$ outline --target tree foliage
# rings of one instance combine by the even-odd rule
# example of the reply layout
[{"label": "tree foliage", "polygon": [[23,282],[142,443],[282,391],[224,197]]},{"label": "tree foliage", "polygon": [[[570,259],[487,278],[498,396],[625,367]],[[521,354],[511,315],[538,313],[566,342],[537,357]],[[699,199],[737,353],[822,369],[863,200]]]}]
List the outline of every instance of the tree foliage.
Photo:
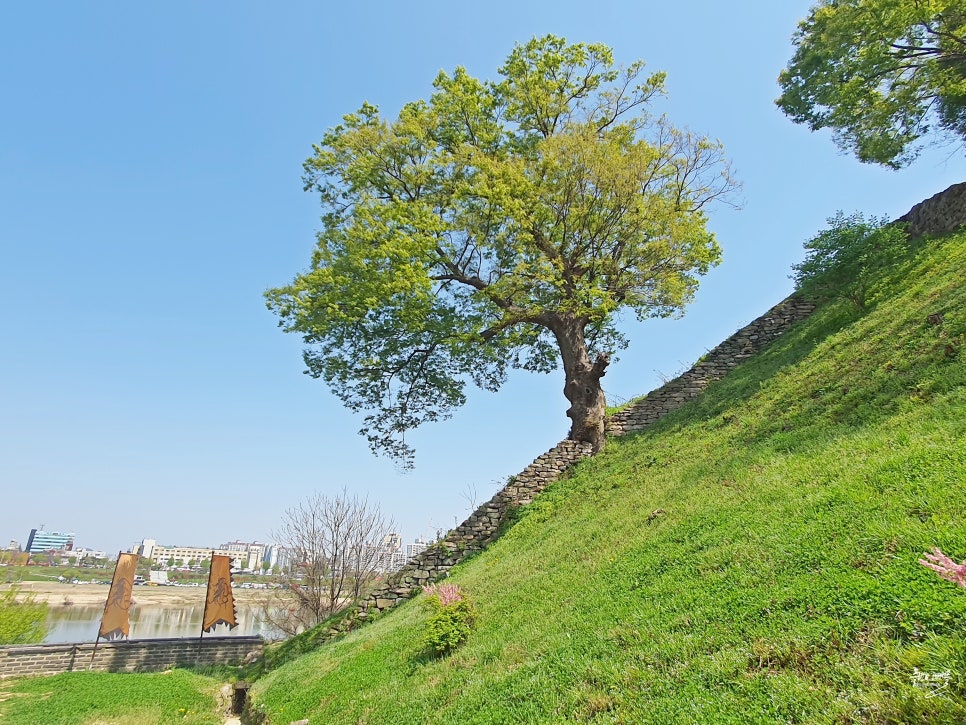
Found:
[{"label": "tree foliage", "polygon": [[796,122],[806,124],[813,130],[831,128],[837,145],[862,160],[898,168],[915,159],[920,147],[915,143],[927,133],[957,137],[966,136],[966,6],[962,0],[823,0],[814,6],[793,37],[796,53],[778,79],[783,92],[776,104]]},{"label": "tree foliage", "polygon": [[29,594],[18,600],[18,589],[14,587],[0,593],[0,645],[17,644],[32,644],[42,641],[46,633],[47,604],[43,602],[38,602]]},{"label": "tree foliage", "polygon": [[735,189],[720,143],[676,127],[647,109],[664,91],[664,73],[645,74],[643,61],[619,68],[606,45],[568,44],[561,38],[548,36],[514,47],[495,81],[478,80],[461,67],[436,77],[432,97],[406,104],[393,121],[368,102],[326,133],[305,164],[305,187],[320,194],[324,214],[310,268],[288,285],[266,292],[268,307],[279,316],[281,328],[304,337],[307,373],[324,380],[352,411],[368,410],[363,431],[373,449],[411,462],[405,432],[423,423],[446,418],[465,401],[467,382],[495,392],[513,368],[545,372],[564,365],[572,438],[602,445],[604,400],[599,383],[611,354],[627,344],[613,323],[619,309],[632,310],[640,319],[676,315],[692,298],[700,276],[720,260],[720,248],[707,228],[706,205]]},{"label": "tree foliage", "polygon": [[847,216],[840,212],[828,220],[829,226],[804,244],[807,254],[805,260],[793,266],[796,288],[808,295],[822,299],[846,298],[861,310],[866,304],[870,285],[879,271],[893,264],[906,253],[908,237],[901,227],[887,224],[887,219],[865,218],[860,212]]}]

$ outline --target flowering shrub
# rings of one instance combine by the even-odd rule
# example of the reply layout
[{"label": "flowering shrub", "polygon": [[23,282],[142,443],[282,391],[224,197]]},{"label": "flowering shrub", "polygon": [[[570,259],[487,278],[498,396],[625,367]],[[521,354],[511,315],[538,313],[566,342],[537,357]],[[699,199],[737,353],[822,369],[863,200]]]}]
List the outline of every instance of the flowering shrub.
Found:
[{"label": "flowering shrub", "polygon": [[433,584],[423,587],[424,593],[431,598],[435,598],[440,605],[445,607],[456,603],[465,599],[465,595],[461,588],[456,584],[444,583],[442,584]]},{"label": "flowering shrub", "polygon": [[920,559],[919,563],[926,567],[936,571],[942,578],[966,588],[966,561],[960,564],[958,564],[936,547],[932,553],[925,554],[925,559]]},{"label": "flowering shrub", "polygon": [[468,638],[475,618],[474,608],[465,593],[458,585],[445,583],[446,584],[433,584],[422,588],[427,597],[427,601],[433,609],[433,613],[427,622],[425,645],[437,654],[444,654],[456,648]]}]

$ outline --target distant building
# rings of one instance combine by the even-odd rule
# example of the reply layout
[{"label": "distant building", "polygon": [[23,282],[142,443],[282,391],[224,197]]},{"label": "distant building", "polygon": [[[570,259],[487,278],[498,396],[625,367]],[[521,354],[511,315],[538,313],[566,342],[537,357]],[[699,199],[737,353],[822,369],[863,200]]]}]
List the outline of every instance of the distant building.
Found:
[{"label": "distant building", "polygon": [[134,544],[131,549],[131,553],[135,553],[142,557],[150,559],[152,558],[154,549],[157,545],[157,541],[153,539],[143,539],[140,544]]},{"label": "distant building", "polygon": [[392,553],[389,559],[389,566],[388,571],[392,572],[397,571],[403,567],[407,563],[408,559],[407,555],[402,551],[397,551]]},{"label": "distant building", "polygon": [[154,564],[177,567],[194,566],[201,566],[203,562],[210,561],[212,554],[231,556],[233,568],[242,569],[247,557],[242,552],[229,551],[225,548],[168,546],[158,545],[155,539],[143,539],[141,544],[132,545],[132,552],[150,560]]},{"label": "distant building", "polygon": [[266,543],[262,561],[269,565],[269,570],[285,571],[291,568],[294,562],[294,555],[292,550],[279,544],[272,543],[267,545]]},{"label": "distant building", "polygon": [[36,529],[31,529],[25,550],[29,553],[43,553],[52,550],[64,550],[69,552],[73,547],[75,533],[66,534],[58,532],[48,532]]},{"label": "distant building", "polygon": [[73,561],[82,562],[87,559],[107,559],[107,555],[105,551],[93,550],[82,548],[63,552],[64,557]]},{"label": "distant building", "polygon": [[367,547],[366,559],[373,563],[373,569],[378,572],[391,572],[403,566],[399,562],[402,546],[402,537],[395,533],[389,533],[384,536],[379,544],[371,545]]},{"label": "distant building", "polygon": [[253,572],[257,572],[261,571],[261,566],[264,559],[267,545],[259,542],[245,542],[235,541],[221,545],[221,549],[229,551],[233,554],[239,554],[243,562],[240,567],[244,570]]},{"label": "distant building", "polygon": [[213,555],[227,556],[231,557],[231,567],[241,569],[244,561],[244,555],[238,552],[233,552],[223,549],[214,549],[210,547],[181,547],[175,546],[171,547],[158,545],[154,549],[151,559],[154,563],[170,566],[199,566],[204,562],[210,562]]},{"label": "distant building", "polygon": [[408,561],[424,551],[430,546],[430,542],[421,537],[417,537],[412,544],[408,544],[406,548],[406,557]]},{"label": "distant building", "polygon": [[396,551],[402,549],[402,537],[396,533],[389,533],[384,536],[380,545],[385,551]]}]

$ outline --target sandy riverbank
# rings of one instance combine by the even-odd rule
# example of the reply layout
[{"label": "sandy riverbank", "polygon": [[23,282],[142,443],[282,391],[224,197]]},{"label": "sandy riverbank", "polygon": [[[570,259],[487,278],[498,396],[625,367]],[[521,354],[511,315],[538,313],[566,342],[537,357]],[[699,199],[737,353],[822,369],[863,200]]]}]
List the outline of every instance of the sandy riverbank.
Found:
[{"label": "sandy riverbank", "polygon": [[[36,600],[46,602],[51,606],[65,606],[68,601],[73,605],[82,606],[102,606],[106,601],[110,585],[75,584],[54,582],[23,582],[16,585],[22,596],[33,594]],[[205,604],[206,587],[147,586],[135,586],[133,596],[134,603],[141,606],[165,606],[176,607]],[[249,603],[262,600],[267,595],[267,590],[245,589],[235,587],[233,593],[237,603]],[[0,591],[7,591],[12,585],[0,584]]]}]

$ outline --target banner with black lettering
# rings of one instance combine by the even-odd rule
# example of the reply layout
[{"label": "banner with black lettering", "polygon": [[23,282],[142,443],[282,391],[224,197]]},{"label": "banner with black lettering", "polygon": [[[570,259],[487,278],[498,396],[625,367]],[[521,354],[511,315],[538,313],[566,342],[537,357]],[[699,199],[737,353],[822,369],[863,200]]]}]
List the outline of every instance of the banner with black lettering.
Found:
[{"label": "banner with black lettering", "polygon": [[132,601],[133,587],[139,555],[131,553],[119,553],[118,559],[100,627],[98,637],[110,640],[129,636],[130,625],[129,612]]},{"label": "banner with black lettering", "polygon": [[231,584],[231,558],[226,555],[217,555],[213,554],[211,564],[202,630],[209,633],[217,624],[225,624],[231,629],[237,626],[237,617]]}]

